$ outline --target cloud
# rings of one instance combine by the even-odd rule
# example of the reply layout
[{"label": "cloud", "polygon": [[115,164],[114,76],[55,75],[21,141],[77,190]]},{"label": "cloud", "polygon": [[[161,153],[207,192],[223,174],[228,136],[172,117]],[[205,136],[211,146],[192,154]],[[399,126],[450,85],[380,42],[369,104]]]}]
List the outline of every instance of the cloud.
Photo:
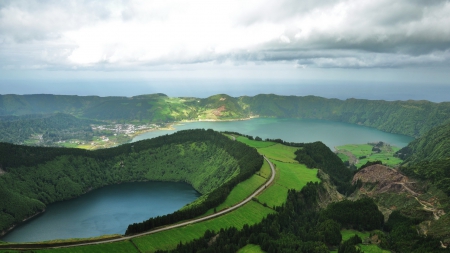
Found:
[{"label": "cloud", "polygon": [[2,1],[0,5],[0,67],[6,68],[113,69],[126,69],[179,66],[200,63],[223,63],[244,64],[282,62],[291,62],[293,66],[325,68],[399,68],[409,66],[448,66],[450,59],[450,2],[443,1],[400,0],[396,1],[380,0],[301,1],[289,0],[278,1],[260,0],[240,1],[236,0],[222,1],[192,0],[151,1],[137,0],[93,1],[59,1],[18,0],[14,1]]}]

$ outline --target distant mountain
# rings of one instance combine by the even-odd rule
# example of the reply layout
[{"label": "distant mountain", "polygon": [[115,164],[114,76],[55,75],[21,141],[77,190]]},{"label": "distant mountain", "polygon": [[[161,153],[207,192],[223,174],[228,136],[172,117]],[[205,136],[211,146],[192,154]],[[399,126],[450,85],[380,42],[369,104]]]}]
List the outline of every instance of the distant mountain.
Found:
[{"label": "distant mountain", "polygon": [[270,94],[263,94],[252,97],[244,96],[236,98],[223,94],[215,95],[204,99],[198,98],[171,98],[163,94],[153,94],[130,97],[90,97],[51,95],[0,95],[0,115],[17,115],[62,112],[85,118],[111,121],[161,123],[185,120],[229,120],[246,118],[252,116],[290,118],[323,119],[344,122],[372,127],[388,132],[418,137],[435,127],[450,121],[450,102],[436,103],[425,101],[394,101],[349,99],[345,100],[329,99],[313,96],[298,97],[294,96],[281,96]]}]

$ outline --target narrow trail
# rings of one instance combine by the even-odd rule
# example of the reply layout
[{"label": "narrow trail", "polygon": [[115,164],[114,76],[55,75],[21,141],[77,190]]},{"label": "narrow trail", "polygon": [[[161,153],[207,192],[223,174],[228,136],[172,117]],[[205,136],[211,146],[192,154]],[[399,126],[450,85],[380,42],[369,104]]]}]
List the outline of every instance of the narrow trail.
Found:
[{"label": "narrow trail", "polygon": [[231,207],[210,215],[176,224],[163,227],[149,231],[133,235],[120,237],[121,238],[109,239],[100,241],[88,242],[74,242],[69,244],[67,243],[59,243],[42,245],[38,244],[8,244],[0,245],[0,249],[26,250],[35,249],[65,248],[83,246],[103,244],[107,243],[118,242],[128,240],[138,237],[152,234],[173,229],[200,222],[224,215],[225,214],[235,210],[250,202],[256,196],[262,192],[272,183],[275,178],[275,174],[276,172],[273,164],[269,160],[265,155],[264,158],[269,164],[272,172],[270,177],[268,181],[252,194],[244,200],[235,205]]}]

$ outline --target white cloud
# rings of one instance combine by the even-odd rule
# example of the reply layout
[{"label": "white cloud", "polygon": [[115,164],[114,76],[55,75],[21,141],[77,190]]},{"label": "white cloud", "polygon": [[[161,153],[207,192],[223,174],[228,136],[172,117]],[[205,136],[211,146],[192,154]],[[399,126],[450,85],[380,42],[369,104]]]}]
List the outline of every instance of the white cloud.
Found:
[{"label": "white cloud", "polygon": [[291,61],[293,66],[337,68],[360,68],[418,66],[422,64],[448,65],[450,45],[450,3],[446,1],[418,1],[402,0],[396,1],[380,0],[302,1],[286,0],[282,1],[258,0],[240,1],[236,0],[222,1],[181,0],[155,1],[134,0],[98,1],[48,1],[18,0],[0,4],[0,66],[12,68],[42,68],[127,69],[190,64],[205,62],[244,64],[255,62]]}]

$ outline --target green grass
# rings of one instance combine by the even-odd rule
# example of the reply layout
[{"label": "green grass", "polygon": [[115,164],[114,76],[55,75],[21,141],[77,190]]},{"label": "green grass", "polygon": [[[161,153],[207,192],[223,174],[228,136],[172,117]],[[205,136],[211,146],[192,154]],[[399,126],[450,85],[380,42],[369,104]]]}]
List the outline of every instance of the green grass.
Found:
[{"label": "green grass", "polygon": [[[352,237],[356,234],[364,241],[364,239],[369,237],[370,236],[370,232],[362,232],[355,230],[341,230],[342,240],[343,241],[347,240]],[[358,247],[363,251],[366,253],[388,253],[391,251],[381,249],[376,245],[372,244],[368,245],[359,244]]]},{"label": "green grass", "polygon": [[259,141],[251,140],[246,137],[240,136],[235,139],[237,140],[248,145],[252,147],[258,148],[262,148],[272,146],[278,144],[273,142]]},{"label": "green grass", "polygon": [[[65,248],[55,249],[36,250],[33,252],[46,253],[57,253],[61,252],[68,253],[78,253],[93,252],[98,253],[96,252],[103,253],[101,252],[108,253],[119,253],[128,252],[132,253],[134,252],[138,253],[139,252],[132,242],[126,241],[95,245]],[[9,252],[14,252],[13,250]],[[20,252],[22,251],[17,251]]]},{"label": "green grass", "polygon": [[307,182],[318,182],[321,180],[317,178],[317,169],[308,169],[305,165],[296,163],[298,164],[283,163],[275,162],[277,167],[280,171],[279,178],[276,183],[285,187],[289,189],[294,189],[299,190],[305,186]]},{"label": "green grass", "polygon": [[337,154],[340,159],[344,162],[349,161],[349,157],[347,155],[340,153]]},{"label": "green grass", "polygon": [[259,245],[249,244],[245,246],[238,251],[238,253],[264,253],[264,251],[262,251],[260,246]]},{"label": "green grass", "polygon": [[294,161],[295,156],[294,152],[298,150],[298,148],[294,147],[287,146],[277,143],[277,144],[262,148],[258,148],[258,152],[265,155],[266,156],[271,159],[282,162],[287,163],[298,163],[295,159]]},{"label": "green grass", "polygon": [[[262,185],[266,182],[266,179],[262,177],[257,175],[254,175],[245,181],[240,183],[235,187],[232,190],[226,199],[223,203],[216,207],[216,211],[219,211],[232,206],[242,201],[254,192]],[[214,212],[212,208],[211,210],[204,214],[207,215],[211,214]]]},{"label": "green grass", "polygon": [[[394,158],[394,153],[400,149],[398,147],[390,146],[386,145],[382,147],[380,153],[374,152],[372,150],[373,146],[369,144],[349,144],[345,145],[336,147],[336,149],[341,151],[345,150],[353,154],[359,161],[354,165],[358,168],[365,164],[369,161],[381,161],[385,165],[393,167],[401,163],[403,161],[395,156]],[[348,156],[344,154],[338,153],[338,155],[344,162],[349,160]],[[364,156],[366,156],[366,158],[359,159]]]},{"label": "green grass", "polygon": [[355,230],[350,230],[344,229],[346,230],[341,230],[342,240],[343,241],[345,241],[352,237],[356,234],[363,240],[368,237],[369,237],[370,233],[371,232],[362,232]]},{"label": "green grass", "polygon": [[261,205],[261,204],[252,201],[242,207],[232,212],[214,219],[175,229],[133,239],[133,241],[138,248],[143,252],[153,252],[159,249],[173,249],[180,241],[184,243],[203,236],[204,232],[208,229],[218,231],[222,228],[234,227],[241,229],[246,224],[252,225],[261,221],[266,216],[274,211]]},{"label": "green grass", "polygon": [[258,175],[267,179],[270,177],[271,173],[271,169],[268,163],[264,160],[264,163],[262,167],[258,173],[257,171],[257,175]]},{"label": "green grass", "polygon": [[256,198],[263,204],[265,204],[269,207],[273,207],[280,206],[284,203],[285,203],[287,198],[288,188],[285,187],[275,183],[268,188],[260,195]]},{"label": "green grass", "polygon": [[372,244],[368,245],[359,244],[361,245],[358,245],[363,252],[368,253],[389,253],[392,251],[382,249],[376,245]]}]

